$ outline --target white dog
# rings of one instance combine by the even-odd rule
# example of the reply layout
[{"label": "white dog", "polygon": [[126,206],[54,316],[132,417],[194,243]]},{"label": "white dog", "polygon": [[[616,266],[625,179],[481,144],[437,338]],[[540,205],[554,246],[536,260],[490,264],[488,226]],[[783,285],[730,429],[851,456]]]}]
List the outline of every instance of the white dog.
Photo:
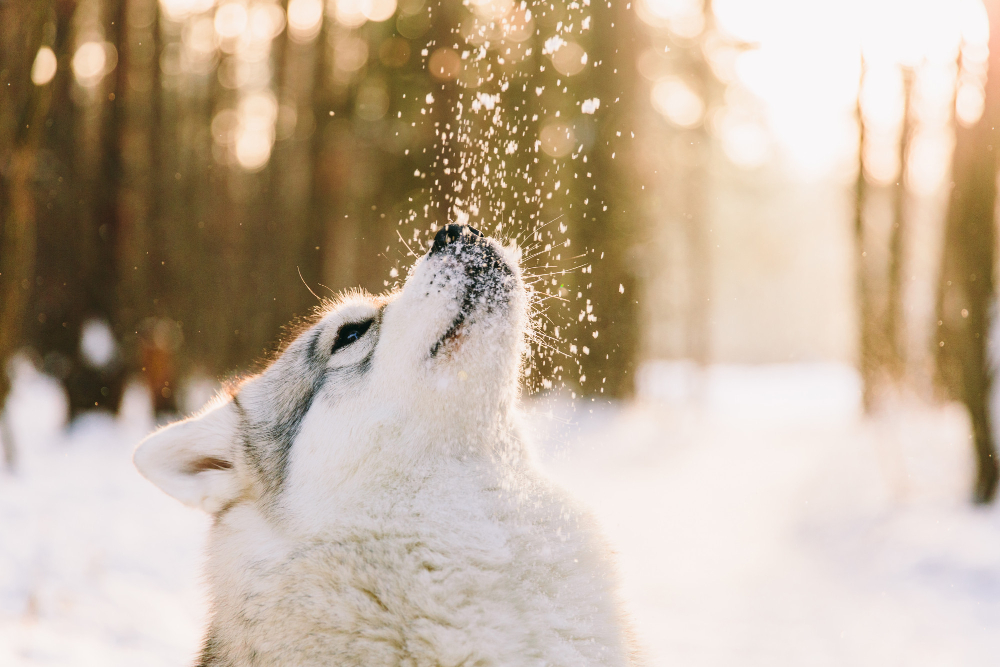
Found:
[{"label": "white dog", "polygon": [[519,374],[525,348],[528,297],[516,261],[496,242],[465,225],[448,225],[437,234],[432,250],[414,266],[402,291],[382,297],[351,295],[330,306],[261,374],[247,380],[199,415],[157,431],[139,446],[133,459],[141,473],[173,497],[214,514],[207,566],[213,604],[200,666],[336,665],[429,667],[526,665],[551,666],[630,665],[633,660],[607,549],[586,517],[532,468],[515,424]]}]

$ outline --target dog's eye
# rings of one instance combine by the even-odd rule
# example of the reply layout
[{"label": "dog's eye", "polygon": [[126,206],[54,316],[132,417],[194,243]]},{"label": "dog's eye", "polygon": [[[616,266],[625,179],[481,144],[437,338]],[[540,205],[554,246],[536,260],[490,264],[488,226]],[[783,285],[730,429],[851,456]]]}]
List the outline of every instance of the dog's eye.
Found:
[{"label": "dog's eye", "polygon": [[358,340],[365,334],[372,324],[372,320],[368,320],[363,322],[344,324],[338,331],[337,337],[331,349],[332,354]]}]

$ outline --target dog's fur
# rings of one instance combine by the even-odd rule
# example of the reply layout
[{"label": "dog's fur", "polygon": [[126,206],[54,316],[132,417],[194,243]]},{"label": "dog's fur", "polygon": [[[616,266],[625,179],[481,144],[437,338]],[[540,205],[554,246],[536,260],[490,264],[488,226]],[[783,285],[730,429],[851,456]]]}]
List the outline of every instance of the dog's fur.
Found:
[{"label": "dog's fur", "polygon": [[[374,666],[628,665],[632,658],[607,551],[588,518],[534,470],[517,429],[515,412],[527,321],[527,294],[512,252],[464,227],[453,226],[415,266],[400,292],[376,298],[355,293],[325,307],[316,323],[299,335],[264,372],[243,382],[199,415],[155,432],[136,449],[135,462],[141,473],[177,499],[214,514],[207,566],[213,606],[200,666],[341,665]],[[354,342],[344,339],[347,324],[371,323]]]}]

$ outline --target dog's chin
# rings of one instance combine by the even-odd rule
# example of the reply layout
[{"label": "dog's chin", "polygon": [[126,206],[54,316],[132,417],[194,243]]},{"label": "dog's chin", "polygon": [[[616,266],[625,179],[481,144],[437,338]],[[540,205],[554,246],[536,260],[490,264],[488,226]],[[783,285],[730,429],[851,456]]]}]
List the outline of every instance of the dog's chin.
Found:
[{"label": "dog's chin", "polygon": [[433,359],[455,356],[463,347],[472,344],[478,348],[491,345],[490,339],[497,336],[498,332],[516,326],[510,317],[511,293],[511,286],[500,280],[488,278],[488,287],[484,288],[474,280],[462,293],[456,295],[455,300],[461,304],[459,309],[452,319],[443,325],[441,334],[431,346],[429,356]]}]

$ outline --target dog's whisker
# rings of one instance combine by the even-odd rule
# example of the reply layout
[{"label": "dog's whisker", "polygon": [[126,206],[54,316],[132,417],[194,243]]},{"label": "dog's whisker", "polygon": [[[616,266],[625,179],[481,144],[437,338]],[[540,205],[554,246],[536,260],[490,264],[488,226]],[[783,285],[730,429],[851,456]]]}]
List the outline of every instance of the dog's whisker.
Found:
[{"label": "dog's whisker", "polygon": [[591,265],[588,263],[586,264],[581,264],[577,266],[566,269],[561,270],[552,272],[547,274],[538,274],[529,276],[529,277],[538,279],[539,278],[543,278],[550,277],[554,275],[565,275],[577,270],[585,267]]},{"label": "dog's whisker", "polygon": [[403,237],[400,231],[397,228],[397,235],[402,244],[405,246],[410,256],[412,256],[415,260],[419,257],[412,249],[405,239]]},{"label": "dog's whisker", "polygon": [[558,221],[564,217],[564,213],[561,213],[553,219],[548,222],[541,225],[533,229],[527,230],[525,232],[533,235],[538,234],[544,229],[548,227]]}]

